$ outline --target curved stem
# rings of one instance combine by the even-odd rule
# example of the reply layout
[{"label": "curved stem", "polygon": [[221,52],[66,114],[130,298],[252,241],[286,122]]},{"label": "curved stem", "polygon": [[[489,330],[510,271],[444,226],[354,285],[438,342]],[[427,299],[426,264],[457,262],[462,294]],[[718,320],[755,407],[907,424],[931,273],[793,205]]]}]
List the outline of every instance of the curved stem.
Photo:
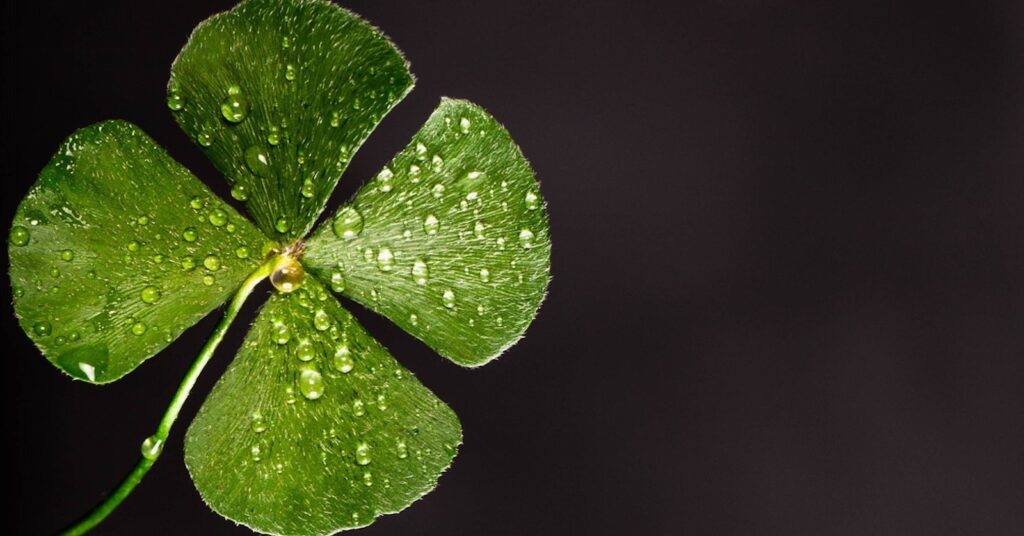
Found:
[{"label": "curved stem", "polygon": [[272,258],[248,276],[234,296],[220,321],[184,377],[165,412],[154,434],[144,441],[142,447],[142,456],[136,466],[114,491],[87,516],[60,534],[67,536],[74,536],[84,534],[100,523],[123,502],[154,464],[160,454],[172,427],[198,378],[247,298],[259,283],[273,271],[278,259]]}]

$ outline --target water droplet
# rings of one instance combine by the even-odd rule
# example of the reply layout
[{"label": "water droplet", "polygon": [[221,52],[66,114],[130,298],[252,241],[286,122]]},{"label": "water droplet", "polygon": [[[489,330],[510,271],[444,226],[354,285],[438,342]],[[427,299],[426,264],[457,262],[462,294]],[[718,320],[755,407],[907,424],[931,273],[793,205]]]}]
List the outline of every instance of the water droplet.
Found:
[{"label": "water droplet", "polygon": [[444,166],[444,161],[442,157],[438,155],[434,155],[431,160],[432,167],[435,172],[439,172],[443,170]]},{"label": "water droplet", "polygon": [[520,231],[519,236],[520,243],[523,249],[531,249],[533,246],[533,241],[535,237],[534,233],[530,230],[525,228]]},{"label": "water droplet", "polygon": [[410,178],[412,183],[419,183],[420,179],[421,168],[415,164],[411,164],[409,167],[408,174]]},{"label": "water droplet", "polygon": [[250,450],[251,455],[254,462],[258,462],[262,460],[262,448],[258,445],[253,445]]},{"label": "water droplet", "polygon": [[235,250],[235,254],[237,258],[242,259],[246,259],[250,257],[250,252],[248,247],[244,246],[240,246]]},{"label": "water droplet", "polygon": [[353,415],[359,417],[365,415],[365,406],[361,399],[356,398],[352,403]]},{"label": "water droplet", "polygon": [[277,290],[287,293],[298,289],[304,281],[305,277],[305,273],[301,264],[295,259],[291,257],[282,257],[270,277],[271,282]]},{"label": "water droplet", "polygon": [[139,250],[141,246],[139,242],[134,240],[128,243],[127,249],[131,252],[136,252]]},{"label": "water droplet", "polygon": [[370,446],[364,442],[360,442],[355,449],[355,460],[358,465],[363,466],[369,465],[371,462]]},{"label": "water droplet", "polygon": [[286,233],[290,228],[290,224],[287,219],[283,216],[276,218],[274,226],[275,230],[279,233]]},{"label": "water droplet", "polygon": [[351,207],[344,207],[336,216],[332,224],[333,231],[337,237],[348,240],[352,240],[359,236],[363,228],[363,217],[357,210]]},{"label": "water droplet", "polygon": [[381,271],[390,272],[394,266],[394,256],[391,250],[386,246],[382,246],[379,250],[376,258],[378,267]]},{"label": "water droplet", "polygon": [[223,209],[217,208],[210,213],[208,217],[208,221],[213,225],[218,227],[227,224],[227,214]]},{"label": "water droplet", "polygon": [[231,189],[230,193],[233,198],[239,201],[244,201],[248,199],[248,193],[247,189],[244,185],[239,183],[234,185]]},{"label": "water droplet", "polygon": [[38,321],[33,326],[33,331],[37,336],[42,337],[50,335],[52,330],[52,326],[50,322],[46,321]]},{"label": "water droplet", "polygon": [[418,159],[423,160],[425,159],[428,151],[428,148],[422,143],[418,141],[415,147],[415,152]]},{"label": "water droplet", "polygon": [[212,136],[209,132],[205,131],[201,131],[196,137],[196,141],[203,147],[210,147],[212,144]]},{"label": "water droplet", "polygon": [[329,123],[331,127],[336,128],[340,126],[341,122],[341,117],[339,111],[332,111]]},{"label": "water droplet", "polygon": [[344,276],[339,272],[335,272],[331,274],[330,281],[331,288],[334,292],[339,293],[343,292],[346,287]]},{"label": "water droplet", "polygon": [[30,240],[30,234],[27,228],[17,225],[12,227],[9,237],[10,243],[16,246],[24,246],[28,244]]},{"label": "water droplet", "polygon": [[267,142],[272,146],[277,146],[280,142],[280,128],[272,124],[268,129]]},{"label": "water droplet", "polygon": [[211,254],[204,258],[203,264],[206,269],[210,271],[215,271],[219,270],[221,266],[221,262],[218,256]]},{"label": "water droplet", "polygon": [[306,369],[299,372],[299,390],[302,396],[310,400],[315,400],[324,396],[324,377],[320,373],[313,369]]},{"label": "water droplet", "polygon": [[382,394],[378,394],[376,399],[376,403],[377,407],[380,411],[385,411],[388,407],[386,397]]},{"label": "water droplet", "polygon": [[310,198],[314,197],[315,193],[315,184],[311,178],[306,178],[303,183],[302,187],[300,191],[301,195],[306,198]]},{"label": "water droplet", "polygon": [[391,181],[392,181],[394,175],[390,168],[384,167],[378,174],[376,178],[378,191],[385,193],[391,191],[392,187]]},{"label": "water droplet", "polygon": [[323,309],[319,309],[314,313],[313,323],[315,328],[320,331],[325,331],[330,328],[332,323],[331,319],[327,313]]},{"label": "water droplet", "polygon": [[211,275],[207,275],[203,276],[202,281],[205,286],[212,286],[215,282],[215,278]]},{"label": "water droplet", "polygon": [[505,248],[505,239],[502,237],[500,237],[495,240],[496,245],[497,245],[499,250],[504,250]]},{"label": "water droplet", "polygon": [[178,111],[184,109],[184,100],[179,91],[175,89],[171,89],[167,97],[167,105],[170,110],[174,111]]},{"label": "water droplet", "polygon": [[525,195],[525,205],[528,210],[533,210],[539,207],[539,196],[535,192],[531,191],[527,191]]},{"label": "water droplet", "polygon": [[279,321],[273,324],[272,329],[272,340],[279,345],[285,345],[290,341],[291,333],[287,325]]},{"label": "water droplet", "polygon": [[221,111],[224,118],[230,122],[235,123],[239,123],[245,119],[249,111],[250,105],[248,99],[241,93],[241,89],[238,85],[233,85],[228,88],[228,95],[221,104]]},{"label": "water droplet", "polygon": [[139,321],[134,323],[131,327],[131,331],[134,335],[138,336],[143,334],[147,331],[147,327],[145,323]]},{"label": "water droplet", "polygon": [[259,414],[254,414],[251,426],[252,431],[256,433],[261,433],[266,431],[267,427],[265,422]]},{"label": "water droplet", "polygon": [[466,176],[466,179],[470,181],[477,181],[485,174],[481,171],[477,171],[469,171]]},{"label": "water droplet", "polygon": [[74,258],[74,250],[66,249],[61,252],[60,256],[63,261],[68,262],[72,261]]},{"label": "water droplet", "polygon": [[147,286],[141,291],[140,296],[141,300],[145,303],[149,304],[153,304],[157,302],[161,297],[161,291],[154,286]]},{"label": "water droplet", "polygon": [[411,271],[413,280],[419,285],[424,285],[427,283],[429,276],[429,270],[427,264],[421,259],[417,258],[414,262]]},{"label": "water droplet", "polygon": [[365,261],[368,262],[372,262],[374,259],[374,253],[372,249],[373,248],[365,248],[363,251],[363,256]]},{"label": "water droplet", "polygon": [[455,295],[453,291],[447,288],[442,295],[442,303],[446,308],[451,309],[455,307]]},{"label": "water droplet", "polygon": [[164,444],[164,440],[154,435],[146,438],[142,443],[140,448],[141,454],[143,457],[149,460],[155,460],[161,454]]},{"label": "water droplet", "polygon": [[429,235],[433,235],[437,233],[439,229],[439,220],[432,214],[430,214],[425,217],[424,222],[424,231]]},{"label": "water droplet", "polygon": [[193,227],[186,227],[182,234],[183,239],[187,242],[195,242],[198,237],[198,231]]},{"label": "water droplet", "polygon": [[486,311],[486,307],[482,304],[477,306],[477,313],[480,317],[484,315]]},{"label": "water droplet", "polygon": [[440,199],[444,194],[446,187],[441,183],[436,183],[432,189],[432,194],[434,198]]},{"label": "water droplet", "polygon": [[490,273],[488,269],[486,268],[481,268],[479,272],[479,274],[481,281],[486,283],[490,281]]},{"label": "water droplet", "polygon": [[368,471],[363,473],[363,481],[365,486],[373,486],[372,473]]},{"label": "water droplet", "polygon": [[311,361],[315,356],[315,347],[307,340],[302,340],[298,345],[296,351],[296,355],[299,360],[305,362]]},{"label": "water droplet", "polygon": [[335,369],[342,373],[349,373],[354,367],[354,361],[351,355],[351,352],[347,345],[343,344],[338,346],[335,352],[332,363]]},{"label": "water droplet", "polygon": [[247,148],[244,153],[244,160],[247,166],[254,175],[261,177],[268,177],[272,175],[269,156],[261,147],[253,145]]},{"label": "water droplet", "polygon": [[397,441],[396,449],[398,458],[402,459],[406,459],[408,456],[408,449],[406,443],[402,440]]},{"label": "water droplet", "polygon": [[470,119],[464,117],[460,119],[460,129],[464,134],[469,133],[471,125]]},{"label": "water droplet", "polygon": [[409,316],[409,320],[410,324],[414,326],[418,326],[418,317],[415,313],[411,313]]},{"label": "water droplet", "polygon": [[296,68],[291,64],[287,64],[285,71],[285,76],[284,74],[286,80],[291,81],[295,80],[297,73]]},{"label": "water droplet", "polygon": [[482,222],[476,221],[474,227],[474,234],[476,238],[481,239],[485,238],[484,232],[486,228]]}]

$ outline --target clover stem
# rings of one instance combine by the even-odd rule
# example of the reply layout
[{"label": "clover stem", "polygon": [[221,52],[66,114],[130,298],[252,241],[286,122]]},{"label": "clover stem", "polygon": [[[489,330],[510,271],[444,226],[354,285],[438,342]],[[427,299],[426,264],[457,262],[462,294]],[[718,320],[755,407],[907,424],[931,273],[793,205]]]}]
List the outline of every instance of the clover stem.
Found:
[{"label": "clover stem", "polygon": [[142,479],[158,458],[169,435],[170,431],[194,385],[247,298],[261,281],[269,276],[280,261],[276,258],[272,258],[247,277],[230,302],[222,318],[184,377],[164,413],[155,433],[143,442],[143,455],[135,467],[114,491],[90,513],[61,534],[65,536],[72,536],[85,534],[101,522],[120,505]]}]

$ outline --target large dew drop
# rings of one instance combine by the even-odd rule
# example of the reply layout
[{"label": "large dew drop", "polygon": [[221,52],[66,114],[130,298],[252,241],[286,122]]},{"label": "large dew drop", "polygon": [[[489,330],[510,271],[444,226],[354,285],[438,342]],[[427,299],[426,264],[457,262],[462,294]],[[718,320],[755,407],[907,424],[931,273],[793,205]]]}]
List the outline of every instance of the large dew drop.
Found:
[{"label": "large dew drop", "polygon": [[224,118],[232,123],[239,123],[247,117],[250,107],[248,99],[242,94],[240,86],[233,85],[228,88],[228,95],[221,105],[221,112]]},{"label": "large dew drop", "polygon": [[271,282],[277,290],[287,293],[295,290],[301,286],[305,278],[305,273],[301,264],[295,259],[291,257],[282,257],[282,259],[275,268],[270,277]]},{"label": "large dew drop", "polygon": [[317,371],[313,369],[307,369],[300,371],[298,378],[299,389],[305,398],[311,400],[315,400],[321,397],[324,392],[324,385],[322,375]]},{"label": "large dew drop", "polygon": [[344,207],[336,216],[332,224],[332,229],[337,237],[347,240],[352,240],[359,236],[363,228],[363,217],[357,210],[351,207]]}]

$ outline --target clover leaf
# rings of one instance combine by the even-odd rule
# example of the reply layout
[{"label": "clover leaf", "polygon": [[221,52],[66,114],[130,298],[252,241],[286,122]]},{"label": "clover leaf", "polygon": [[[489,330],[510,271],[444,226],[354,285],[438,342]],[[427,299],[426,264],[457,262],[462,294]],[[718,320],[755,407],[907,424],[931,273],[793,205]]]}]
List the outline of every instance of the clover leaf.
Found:
[{"label": "clover leaf", "polygon": [[346,311],[334,294],[346,296],[385,316],[454,362],[468,367],[486,363],[521,337],[543,299],[549,278],[550,248],[546,211],[531,168],[504,128],[482,109],[466,101],[445,98],[405,149],[318,229],[309,232],[354,153],[385,114],[411,89],[414,80],[402,55],[380,32],[353,14],[323,0],[247,0],[199,25],[173,65],[166,103],[182,127],[230,181],[232,196],[244,203],[254,223],[222,201],[133,124],[108,120],[77,131],[63,144],[19,206],[9,236],[10,273],[19,323],[49,361],[77,380],[101,385],[121,378],[226,301],[225,314],[185,376],[155,432],[142,443],[140,462],[109,498],[66,533],[82,534],[103,520],[131,492],[158,457],[189,392],[248,296],[268,277],[277,290],[258,313],[241,349],[200,409],[185,438],[185,461],[199,492],[213,510],[256,531],[275,534],[327,534],[372,523],[378,515],[400,511],[433,488],[461,444],[461,426],[455,414],[407,371]]}]

